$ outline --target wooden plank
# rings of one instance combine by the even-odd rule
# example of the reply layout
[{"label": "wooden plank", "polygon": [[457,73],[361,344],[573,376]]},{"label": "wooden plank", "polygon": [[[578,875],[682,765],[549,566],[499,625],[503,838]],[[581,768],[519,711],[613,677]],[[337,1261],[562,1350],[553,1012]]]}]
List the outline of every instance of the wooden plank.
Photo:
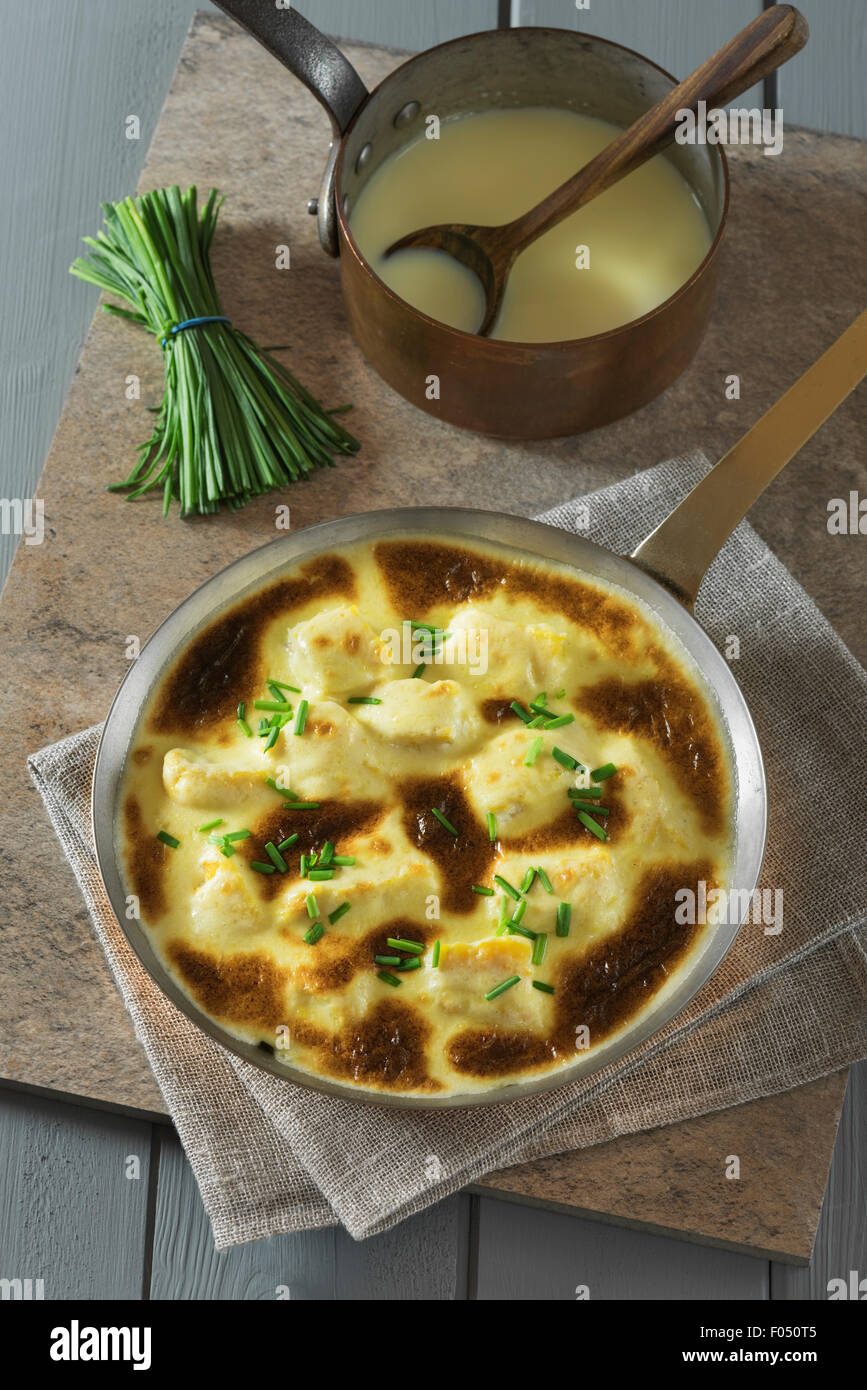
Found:
[{"label": "wooden plank", "polygon": [[[771,1296],[773,1300],[828,1299],[829,1280],[843,1278],[849,1286],[852,1271],[856,1271],[857,1281],[867,1279],[867,1099],[867,1062],[860,1062],[852,1068],[812,1261],[806,1270],[773,1263],[771,1277]],[[863,1299],[867,1293],[866,1285],[859,1296]]]},{"label": "wooden plank", "polygon": [[140,1299],[145,1287],[152,1129],[149,1123],[101,1113],[94,1110],[4,1090],[0,1092],[0,1278],[42,1280],[44,1299]]},{"label": "wooden plank", "polygon": [[386,1233],[355,1243],[342,1228],[336,1235],[337,1269],[336,1297],[340,1300],[385,1301],[430,1301],[461,1300],[466,1298],[468,1245],[470,1218],[470,1197],[460,1195],[441,1202]]},{"label": "wooden plank", "polygon": [[592,1300],[643,1299],[686,1301],[700,1299],[727,1300],[736,1299],[763,1300],[768,1297],[769,1267],[765,1261],[710,1248],[702,1248],[656,1236],[481,1197],[479,1207],[476,1271],[469,1295],[480,1300],[519,1301],[535,1300],[566,1301],[588,1297]]},{"label": "wooden plank", "polygon": [[321,1300],[334,1298],[336,1262],[334,1229],[330,1229],[277,1236],[220,1252],[215,1251],[210,1225],[190,1166],[173,1130],[161,1131],[150,1297],[159,1300]]},{"label": "wooden plank", "polygon": [[867,137],[867,16],[863,0],[796,0],[810,25],[811,35],[805,50],[778,74],[779,104],[784,110],[786,123],[861,137]]},{"label": "wooden plank", "polygon": [[[726,41],[761,12],[763,0],[727,0],[723,6],[716,0],[600,0],[591,0],[589,8],[579,9],[573,0],[513,0],[513,23],[577,29],[609,39],[642,53],[679,78],[683,78]],[[736,105],[762,105],[762,88],[758,85],[737,99]]]},{"label": "wooden plank", "polygon": [[167,1300],[210,1299],[270,1300],[278,1297],[299,1300],[447,1300],[465,1297],[470,1199],[461,1196],[449,1199],[392,1230],[363,1242],[355,1242],[342,1230],[332,1229],[279,1236],[216,1253],[210,1227],[191,1169],[176,1134],[164,1128],[160,1145],[150,1298]]}]

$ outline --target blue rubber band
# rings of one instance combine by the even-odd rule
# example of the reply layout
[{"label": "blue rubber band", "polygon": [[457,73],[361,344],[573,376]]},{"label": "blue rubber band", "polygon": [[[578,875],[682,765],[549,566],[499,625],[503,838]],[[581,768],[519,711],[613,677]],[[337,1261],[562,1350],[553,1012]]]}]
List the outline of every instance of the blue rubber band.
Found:
[{"label": "blue rubber band", "polygon": [[169,329],[168,334],[161,339],[161,346],[165,346],[169,336],[173,336],[182,331],[192,327],[219,322],[230,324],[231,320],[226,316],[203,316],[189,319],[175,325]]}]

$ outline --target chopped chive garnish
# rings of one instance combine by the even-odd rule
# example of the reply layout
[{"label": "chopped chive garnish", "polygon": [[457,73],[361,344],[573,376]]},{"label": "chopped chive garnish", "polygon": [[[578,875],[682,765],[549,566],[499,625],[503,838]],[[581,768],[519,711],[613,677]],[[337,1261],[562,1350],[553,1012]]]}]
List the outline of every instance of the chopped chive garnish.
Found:
[{"label": "chopped chive garnish", "polygon": [[438,938],[434,943],[432,951],[431,964],[432,968],[438,968],[440,959],[441,947],[441,943]]},{"label": "chopped chive garnish", "polygon": [[295,693],[301,693],[300,688],[294,686],[277,680],[273,678],[268,678],[266,682],[269,687],[273,686],[279,689]]},{"label": "chopped chive garnish", "polygon": [[318,918],[319,912],[315,894],[311,892],[306,895],[305,902],[307,912],[309,917],[313,919]]},{"label": "chopped chive garnish", "polygon": [[209,837],[212,843],[215,843],[224,857],[231,858],[235,853],[233,846],[215,837]]},{"label": "chopped chive garnish", "polygon": [[334,924],[344,915],[350,910],[351,906],[350,902],[345,902],[328,915],[329,923]]},{"label": "chopped chive garnish", "polygon": [[319,809],[320,802],[294,801],[288,801],[284,803],[283,809],[288,810],[315,809]]},{"label": "chopped chive garnish", "polygon": [[566,752],[557,746],[554,746],[551,750],[552,756],[563,766],[571,771],[577,770],[581,766],[576,758]]},{"label": "chopped chive garnish", "polygon": [[217,818],[213,820],[203,824],[197,828],[199,833],[206,833],[213,830],[219,825],[223,824],[223,818]]},{"label": "chopped chive garnish", "polygon": [[264,863],[257,861],[251,861],[250,866],[254,871],[264,874],[269,875],[276,872],[275,866],[270,863]]},{"label": "chopped chive garnish", "polygon": [[264,751],[269,751],[275,744],[280,732],[280,725],[275,725],[271,730],[264,745]]},{"label": "chopped chive garnish", "polygon": [[303,853],[300,855],[299,866],[299,871],[302,878],[306,876],[308,865],[308,856]]},{"label": "chopped chive garnish", "polygon": [[272,841],[265,844],[265,850],[269,858],[276,868],[282,873],[288,872],[288,866],[282,856]]},{"label": "chopped chive garnish", "polygon": [[425,948],[423,943],[396,938],[387,938],[387,945],[395,949],[415,955],[423,955]]},{"label": "chopped chive garnish", "polygon": [[584,802],[573,799],[572,805],[576,811],[587,811],[599,815],[606,816],[610,814],[610,808],[602,807],[598,803],[591,801]]},{"label": "chopped chive garnish", "polygon": [[607,841],[609,837],[605,829],[595,821],[592,818],[586,811],[579,811],[578,814],[579,819],[584,826],[601,841]]},{"label": "chopped chive garnish", "polygon": [[459,832],[445,816],[445,815],[436,808],[431,808],[432,813],[448,832],[457,838]]},{"label": "chopped chive garnish", "polygon": [[486,886],[478,885],[472,885],[472,891],[477,894],[484,896],[495,896],[495,890]]},{"label": "chopped chive garnish", "polygon": [[543,740],[540,735],[532,740],[524,759],[524,766],[534,766],[543,745]]},{"label": "chopped chive garnish", "polygon": [[570,787],[568,790],[569,797],[583,799],[601,797],[604,791],[598,787]]},{"label": "chopped chive garnish", "polygon": [[297,736],[303,734],[306,723],[307,715],[309,706],[307,701],[302,699],[299,703],[295,724],[293,733]]},{"label": "chopped chive garnish", "polygon": [[418,969],[422,967],[422,961],[417,955],[411,959],[407,960],[403,960],[397,968],[398,969],[403,972]]},{"label": "chopped chive garnish", "polygon": [[531,930],[510,920],[507,924],[508,934],[517,934],[531,941],[535,942],[537,934]]},{"label": "chopped chive garnish", "polygon": [[322,849],[319,861],[321,867],[325,867],[329,865],[333,859],[335,846],[332,841],[326,841]]},{"label": "chopped chive garnish", "polygon": [[591,771],[590,775],[593,781],[598,783],[609,778],[617,772],[617,768],[614,764],[609,762]]},{"label": "chopped chive garnish", "polygon": [[330,881],[334,876],[334,870],[331,868],[309,868],[307,876],[310,881]]},{"label": "chopped chive garnish", "polygon": [[564,727],[574,722],[575,715],[568,713],[553,718],[549,718],[544,725],[546,730],[551,730]]},{"label": "chopped chive garnish", "polygon": [[377,972],[377,978],[393,987],[399,987],[401,981],[384,969]]},{"label": "chopped chive garnish", "polygon": [[536,870],[537,874],[545,889],[549,894],[553,894],[554,890],[549,878],[545,870],[541,866],[537,866]]},{"label": "chopped chive garnish", "polygon": [[420,663],[415,669],[412,674],[412,678],[420,678],[424,672],[426,668],[426,663]]},{"label": "chopped chive garnish", "polygon": [[229,832],[222,836],[222,839],[229,843],[245,839],[251,837],[251,831],[248,829],[243,829],[233,832]]},{"label": "chopped chive garnish", "polygon": [[288,702],[283,700],[275,701],[255,700],[253,703],[253,708],[260,711],[266,711],[282,713],[291,713],[292,705]]},{"label": "chopped chive garnish", "polygon": [[300,835],[296,832],[280,843],[277,847],[280,852],[284,852],[298,841]]},{"label": "chopped chive garnish", "polygon": [[498,924],[496,930],[496,935],[501,936],[506,930],[508,923],[509,914],[511,910],[510,900],[505,895],[501,895],[499,905]]},{"label": "chopped chive garnish", "polygon": [[531,718],[529,712],[516,700],[511,702],[510,707],[513,711],[525,723],[529,723]]},{"label": "chopped chive garnish", "polygon": [[561,688],[557,693],[554,698],[558,700],[563,699],[565,696],[566,692],[565,688]]},{"label": "chopped chive garnish", "polygon": [[555,992],[554,987],[544,982],[536,980],[532,980],[532,987],[533,987],[540,991],[548,994],[552,994]]},{"label": "chopped chive garnish", "polygon": [[304,935],[303,939],[307,944],[314,945],[319,941],[324,934],[325,930],[321,922],[317,921],[312,925]]},{"label": "chopped chive garnish", "polygon": [[537,715],[529,721],[526,726],[529,729],[534,729],[543,727],[549,727],[548,721],[549,717],[545,715]]},{"label": "chopped chive garnish", "polygon": [[526,899],[522,899],[517,905],[510,920],[510,925],[516,925],[521,922],[526,911],[527,905]]},{"label": "chopped chive garnish", "polygon": [[538,694],[533,700],[529,702],[529,708],[538,714],[542,714],[550,716],[550,710],[548,709],[547,694],[543,691]]},{"label": "chopped chive garnish", "polygon": [[258,736],[263,737],[268,733],[271,726],[267,720],[263,717],[261,717],[259,723],[257,731]]},{"label": "chopped chive garnish", "polygon": [[545,956],[547,945],[547,934],[543,933],[538,933],[535,940],[531,957],[531,961],[534,966],[541,965]]},{"label": "chopped chive garnish", "polygon": [[169,833],[162,830],[157,833],[157,839],[167,846],[174,849],[178,848],[181,841]]},{"label": "chopped chive garnish", "polygon": [[401,956],[377,955],[374,958],[375,963],[382,965],[391,965],[396,966],[401,964]]},{"label": "chopped chive garnish", "polygon": [[238,718],[237,722],[246,737],[251,738],[253,737],[253,731],[245,718]]},{"label": "chopped chive garnish", "polygon": [[347,700],[349,704],[366,705],[380,705],[384,702],[380,698],[368,696],[359,696],[357,697],[351,697]]},{"label": "chopped chive garnish", "polygon": [[527,870],[520,886],[520,891],[525,894],[531,887],[536,876],[536,869],[530,866]]},{"label": "chopped chive garnish", "polygon": [[312,867],[317,864],[318,858],[318,851],[314,851],[308,855],[308,868]]},{"label": "chopped chive garnish", "polygon": [[556,928],[556,935],[559,937],[565,937],[569,935],[571,916],[571,903],[561,901],[558,905],[557,911]]},{"label": "chopped chive garnish", "polygon": [[335,866],[344,867],[353,867],[356,863],[356,859],[352,856],[343,856],[333,855],[329,862]]},{"label": "chopped chive garnish", "polygon": [[244,701],[240,701],[237,706],[237,720],[245,720],[246,705]]},{"label": "chopped chive garnish", "polygon": [[279,792],[281,794],[285,794],[285,788],[281,788],[273,777],[268,776],[265,780],[265,784],[274,790]]},{"label": "chopped chive garnish", "polygon": [[412,628],[428,632],[435,636],[446,636],[444,628],[410,619],[403,619],[404,625],[408,625]]},{"label": "chopped chive garnish", "polygon": [[494,999],[519,982],[520,978],[517,974],[505,980],[485,994],[484,998],[489,1001]]},{"label": "chopped chive garnish", "polygon": [[490,842],[495,842],[497,835],[497,827],[495,814],[492,812],[487,812],[487,828]]},{"label": "chopped chive garnish", "polygon": [[516,901],[520,901],[520,892],[507,880],[499,874],[494,874],[494,881],[511,897]]}]

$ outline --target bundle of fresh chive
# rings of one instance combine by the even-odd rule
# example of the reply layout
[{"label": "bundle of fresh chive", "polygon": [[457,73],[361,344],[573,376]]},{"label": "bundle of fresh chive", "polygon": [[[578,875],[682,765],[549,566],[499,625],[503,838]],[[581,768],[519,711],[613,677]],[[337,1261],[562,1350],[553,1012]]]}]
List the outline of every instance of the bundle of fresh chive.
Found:
[{"label": "bundle of fresh chive", "polygon": [[124,482],[112,486],[136,498],[156,485],[162,488],[166,513],[173,497],[179,501],[181,514],[218,512],[221,502],[235,510],[256,496],[309,475],[314,468],[333,464],[335,454],[355,454],[360,444],[333,417],[268,351],[261,349],[225,319],[210,266],[210,249],[222,200],[213,188],[199,215],[196,188],[169,187],[103,206],[104,227],[95,238],[83,238],[91,254],[72,263],[71,273],[128,302],[130,309],[106,304],[105,309],[143,325],[158,340],[165,354],[165,393],[151,437],[140,446],[138,462]]}]

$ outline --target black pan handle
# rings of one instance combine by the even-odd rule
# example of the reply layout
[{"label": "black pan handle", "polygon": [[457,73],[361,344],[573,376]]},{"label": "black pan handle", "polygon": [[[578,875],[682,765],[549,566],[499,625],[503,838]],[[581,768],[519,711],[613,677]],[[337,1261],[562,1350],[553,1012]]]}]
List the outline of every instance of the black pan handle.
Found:
[{"label": "black pan handle", "polygon": [[336,138],[342,136],[361,104],[367,99],[368,91],[356,71],[338,48],[291,5],[278,6],[275,0],[215,0],[219,7],[236,20],[274,56],[296,76],[320,102],[329,114]]}]

